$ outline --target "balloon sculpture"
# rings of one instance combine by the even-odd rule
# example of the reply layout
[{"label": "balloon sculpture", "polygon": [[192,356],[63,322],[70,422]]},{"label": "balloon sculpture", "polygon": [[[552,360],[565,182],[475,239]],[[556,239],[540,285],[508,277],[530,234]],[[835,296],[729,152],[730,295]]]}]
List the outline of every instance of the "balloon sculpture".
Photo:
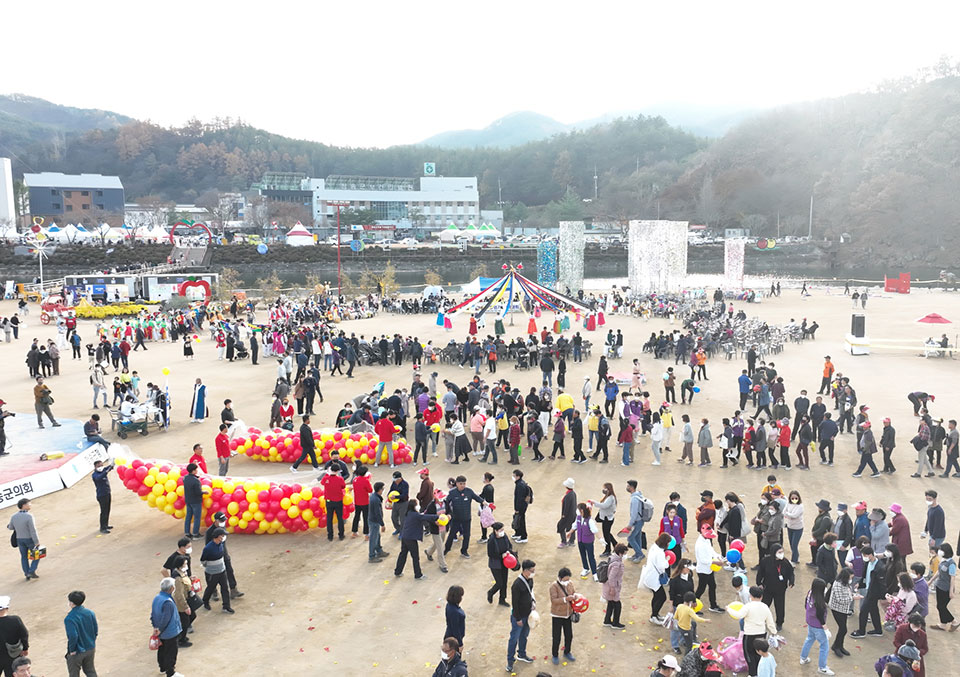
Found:
[{"label": "balloon sculpture", "polygon": [[[302,450],[299,433],[278,429],[264,433],[261,429],[250,427],[247,437],[237,437],[230,442],[230,449],[248,456],[254,460],[273,462],[293,463],[301,456]],[[313,431],[315,450],[318,457],[322,457],[324,463],[329,461],[331,452],[337,450],[341,458],[349,462],[359,460],[365,464],[374,464],[379,441],[375,433],[350,433],[346,431]],[[405,439],[400,438],[392,443],[395,464],[412,463],[412,451]],[[385,449],[381,454],[380,463],[385,463],[389,459]]]},{"label": "balloon sculpture", "polygon": [[579,613],[583,613],[587,611],[589,607],[589,601],[586,597],[581,595],[578,593],[574,595],[574,600],[570,602],[571,607],[575,612]]},{"label": "balloon sculpture", "polygon": [[[205,525],[212,524],[212,515],[219,511],[227,515],[227,531],[231,533],[264,534],[295,532],[326,527],[326,509],[322,486],[304,487],[299,484],[286,484],[248,479],[244,480],[200,475],[204,492],[202,520]],[[126,488],[134,492],[150,506],[178,519],[184,519],[186,507],[183,497],[183,476],[187,474],[186,468],[179,465],[159,461],[127,460],[117,458],[117,473]],[[352,492],[348,490],[344,497],[344,520],[354,511]]]}]

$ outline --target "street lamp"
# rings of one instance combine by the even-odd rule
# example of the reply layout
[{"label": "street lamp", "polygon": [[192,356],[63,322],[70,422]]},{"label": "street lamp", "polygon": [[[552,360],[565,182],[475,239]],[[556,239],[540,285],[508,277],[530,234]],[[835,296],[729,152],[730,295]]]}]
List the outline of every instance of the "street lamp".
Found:
[{"label": "street lamp", "polygon": [[341,207],[345,207],[350,205],[349,201],[338,201],[325,201],[328,206],[336,206],[337,210],[337,256],[338,278],[338,297],[342,295],[341,261],[341,244],[340,215]]}]

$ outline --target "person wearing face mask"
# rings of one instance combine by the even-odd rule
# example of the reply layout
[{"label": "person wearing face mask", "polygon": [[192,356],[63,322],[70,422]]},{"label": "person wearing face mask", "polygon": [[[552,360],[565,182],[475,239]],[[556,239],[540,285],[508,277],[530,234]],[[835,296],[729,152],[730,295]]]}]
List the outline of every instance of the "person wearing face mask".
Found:
[{"label": "person wearing face mask", "polygon": [[831,506],[829,501],[822,499],[815,504],[819,511],[814,521],[812,529],[812,540],[810,543],[810,550],[811,556],[810,560],[806,565],[810,567],[816,567],[816,557],[818,549],[822,545],[824,536],[830,531],[832,524],[830,513]]},{"label": "person wearing face mask", "polygon": [[915,677],[925,677],[925,672],[924,657],[929,650],[924,620],[922,616],[917,613],[913,613],[908,617],[907,621],[897,627],[894,638],[893,643],[898,650],[909,641],[912,641],[918,650],[920,655],[919,662],[919,667],[914,670]]},{"label": "person wearing face mask", "polygon": [[174,579],[175,585],[172,595],[180,618],[181,632],[178,638],[179,647],[188,647],[193,644],[186,638],[195,617],[194,610],[203,605],[192,589],[192,583],[188,571],[187,559],[185,555],[176,555],[170,577]]},{"label": "person wearing face mask", "polygon": [[192,540],[188,537],[183,537],[178,541],[177,548],[165,561],[161,569],[162,577],[173,577],[173,572],[177,569],[176,562],[178,557],[184,557],[187,569],[187,574],[192,577],[191,560],[190,554],[192,553]]},{"label": "person wearing face mask", "polygon": [[841,658],[851,655],[843,646],[847,631],[848,617],[853,615],[854,597],[854,592],[852,583],[853,571],[845,566],[838,574],[830,590],[828,605],[838,626],[831,648],[837,657]]},{"label": "person wearing face mask", "polygon": [[757,570],[757,585],[763,588],[762,600],[764,604],[776,606],[776,625],[778,630],[783,627],[785,615],[785,594],[787,589],[793,587],[795,583],[795,571],[793,566],[786,558],[782,544],[777,544],[770,554],[762,559]]},{"label": "person wearing face mask", "polygon": [[627,627],[620,621],[622,605],[620,599],[622,587],[623,569],[623,558],[628,549],[626,544],[618,543],[614,548],[609,560],[607,570],[607,580],[603,582],[601,596],[607,602],[607,606],[604,619],[604,627],[611,627],[619,630]]},{"label": "person wearing face mask", "polygon": [[533,581],[536,565],[534,561],[527,559],[521,563],[521,574],[513,583],[511,587],[512,609],[510,618],[511,626],[507,650],[507,671],[512,672],[514,667],[515,659],[528,663],[533,663],[533,658],[528,656],[526,650],[527,639],[529,634],[531,617],[535,612],[536,601],[533,592]]},{"label": "person wearing face mask", "polygon": [[803,521],[804,509],[799,491],[793,490],[789,494],[787,503],[783,508],[782,512],[791,550],[791,562],[795,565],[799,563],[799,544],[802,537],[803,529]]},{"label": "person wearing face mask", "polygon": [[[419,551],[419,544],[422,540],[425,522],[436,522],[439,516],[435,514],[423,514],[417,511],[418,504],[416,499],[408,499],[407,504],[407,509],[403,519],[400,536],[401,542],[401,547],[395,568],[394,575],[398,577],[402,576],[408,553],[411,558],[416,581],[426,579],[420,568]],[[468,539],[470,535],[464,534],[464,538]]]},{"label": "person wearing face mask", "polygon": [[927,515],[924,529],[921,534],[921,538],[928,539],[931,547],[939,547],[945,539],[946,534],[945,529],[945,514],[943,509],[938,503],[938,491],[930,489],[925,492],[925,501],[927,505]]},{"label": "person wearing face mask", "polygon": [[227,579],[225,560],[225,545],[227,534],[226,530],[217,526],[212,533],[212,539],[206,544],[201,555],[201,562],[204,568],[207,586],[203,596],[203,605],[206,610],[211,610],[209,602],[217,586],[220,586],[224,613],[231,614],[235,613],[230,604],[230,596]]},{"label": "person wearing face mask", "polygon": [[493,603],[494,595],[499,592],[499,606],[510,606],[506,601],[508,569],[502,560],[506,553],[511,553],[516,558],[516,553],[512,550],[510,540],[506,534],[504,524],[496,521],[491,527],[491,535],[487,542],[488,566],[493,576],[495,583],[487,592],[488,603]]},{"label": "person wearing face mask", "polygon": [[434,672],[432,677],[468,677],[467,664],[462,659],[460,651],[461,646],[459,641],[453,637],[448,637],[443,642],[441,647],[440,662]]},{"label": "person wearing face mask", "polygon": [[[859,628],[849,636],[855,639],[863,638],[868,635],[873,636],[882,636],[883,632],[878,604],[880,599],[883,599],[886,593],[886,586],[885,579],[886,565],[882,559],[878,559],[873,549],[869,546],[864,546],[861,550],[865,563],[864,582],[864,593],[860,595],[855,595],[855,599],[862,599],[859,614]],[[865,632],[868,619],[872,620],[873,628],[869,633]]]},{"label": "person wearing face mask", "polygon": [[868,516],[870,523],[870,536],[871,546],[876,553],[881,553],[886,547],[890,541],[889,534],[889,528],[885,521],[886,515],[884,511],[876,507],[870,512]]},{"label": "person wearing face mask", "polygon": [[837,535],[829,531],[824,537],[822,545],[818,548],[816,557],[817,571],[816,575],[827,583],[832,584],[836,577],[837,565],[836,549]]},{"label": "person wearing face mask", "polygon": [[[685,558],[679,560],[672,573],[669,584],[669,598],[674,613],[684,602],[685,594],[694,592],[694,584],[691,570],[692,564],[691,560]],[[681,644],[683,636],[677,624],[671,624],[670,639],[673,650],[678,654],[682,653]]]},{"label": "person wearing face mask", "polygon": [[780,503],[783,499],[781,497],[780,501],[776,500],[770,501],[767,505],[767,520],[761,535],[761,546],[764,552],[773,552],[776,547],[782,545],[783,535],[783,525],[784,521]]},{"label": "person wearing face mask", "polygon": [[696,559],[696,568],[698,583],[695,596],[699,597],[706,589],[709,595],[710,611],[717,613],[722,613],[722,609],[718,606],[716,598],[716,582],[712,565],[722,559],[719,554],[714,550],[713,541],[716,537],[714,529],[705,523],[700,530],[700,535],[696,542],[694,551]]},{"label": "person wearing face mask", "polygon": [[[237,583],[232,565],[232,561],[228,550],[224,542],[223,550],[224,554],[225,571],[230,591],[230,599],[242,597],[245,595],[237,589]],[[214,516],[213,522],[204,535],[205,543],[209,543],[214,538],[214,534],[217,529],[221,529],[226,530],[227,522],[227,517],[225,513],[221,512],[217,512]],[[213,601],[219,601],[218,594],[214,590]]]},{"label": "person wearing face mask", "polygon": [[564,567],[559,570],[556,581],[552,583],[549,589],[550,609],[552,620],[552,661],[555,666],[559,664],[559,652],[562,632],[563,638],[563,653],[565,660],[572,663],[576,660],[572,654],[573,625],[572,623],[573,609],[571,605],[575,598],[575,590],[571,577],[571,572],[568,568]]},{"label": "person wearing face mask", "polygon": [[842,567],[846,560],[846,556],[854,537],[854,529],[853,522],[848,513],[848,507],[846,503],[838,503],[837,512],[837,518],[834,523],[831,531],[837,535],[837,550],[838,560]]},{"label": "person wearing face mask", "polygon": [[936,597],[936,602],[939,619],[939,623],[931,625],[931,629],[944,630],[949,629],[954,632],[960,624],[960,620],[955,619],[948,607],[951,599],[957,595],[957,563],[953,560],[954,554],[952,547],[947,543],[941,543],[937,552],[939,560],[937,571],[933,580]]}]

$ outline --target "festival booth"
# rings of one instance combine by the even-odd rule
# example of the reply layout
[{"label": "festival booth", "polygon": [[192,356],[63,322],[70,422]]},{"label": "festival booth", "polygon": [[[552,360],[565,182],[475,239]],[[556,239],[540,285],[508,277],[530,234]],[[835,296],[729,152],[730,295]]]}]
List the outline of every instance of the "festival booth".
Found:
[{"label": "festival booth", "polygon": [[450,243],[455,242],[457,238],[461,236],[461,232],[455,225],[451,224],[444,229],[434,233],[434,236],[438,238],[442,242]]},{"label": "festival booth", "polygon": [[484,238],[499,238],[501,234],[493,225],[488,223],[480,226],[476,234],[477,239]]},{"label": "festival booth", "polygon": [[292,229],[286,233],[285,244],[289,246],[299,247],[304,246],[315,246],[315,241],[312,234],[304,227],[299,220]]},{"label": "festival booth", "polygon": [[898,277],[894,278],[889,278],[884,275],[884,291],[891,293],[909,294],[911,286],[911,273],[900,273]]},{"label": "festival booth", "polygon": [[93,302],[110,303],[118,299],[125,302],[137,297],[138,275],[71,275],[65,276],[63,286],[65,295],[68,299],[73,298],[77,300],[84,298]]}]

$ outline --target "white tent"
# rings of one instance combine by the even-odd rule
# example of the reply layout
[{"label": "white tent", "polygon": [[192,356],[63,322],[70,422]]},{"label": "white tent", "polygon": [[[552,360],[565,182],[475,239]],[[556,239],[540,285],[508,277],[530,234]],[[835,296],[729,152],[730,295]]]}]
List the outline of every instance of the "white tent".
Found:
[{"label": "white tent", "polygon": [[169,233],[166,229],[159,225],[155,225],[154,227],[149,230],[150,235],[152,240],[158,242],[162,242],[169,239]]},{"label": "white tent", "polygon": [[67,240],[70,242],[79,242],[87,240],[91,237],[90,233],[80,224],[68,224],[65,229],[68,235]]},{"label": "white tent", "polygon": [[468,236],[472,238],[476,238],[480,237],[481,230],[471,223],[463,230],[463,234]]},{"label": "white tent", "polygon": [[500,237],[500,232],[490,224],[483,224],[477,231],[475,237],[480,238],[496,238]]},{"label": "white tent", "polygon": [[312,234],[298,221],[292,229],[286,233],[285,244],[292,246],[312,246],[316,244]]},{"label": "white tent", "polygon": [[0,225],[0,240],[4,240],[13,241],[19,240],[20,236],[21,236],[16,229],[16,228],[11,225]]},{"label": "white tent", "polygon": [[434,233],[434,236],[439,238],[443,242],[452,242],[463,233],[453,224],[451,224],[445,229]]},{"label": "white tent", "polygon": [[105,232],[101,226],[101,233],[106,233],[102,235],[107,242],[114,242],[126,239],[129,235],[129,231],[116,228],[108,227]]}]

